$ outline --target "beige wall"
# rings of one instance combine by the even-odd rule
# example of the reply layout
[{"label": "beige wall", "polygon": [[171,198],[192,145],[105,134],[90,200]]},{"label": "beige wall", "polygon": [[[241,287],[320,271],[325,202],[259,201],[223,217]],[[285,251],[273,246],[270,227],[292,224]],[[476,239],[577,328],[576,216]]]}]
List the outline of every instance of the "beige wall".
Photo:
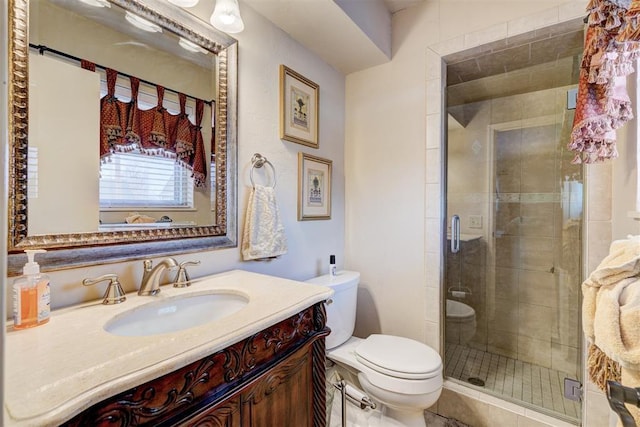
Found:
[{"label": "beige wall", "polygon": [[[377,330],[417,338],[439,350],[441,342],[440,326],[441,294],[440,290],[442,209],[441,153],[442,57],[479,45],[584,16],[586,1],[428,1],[416,7],[396,13],[393,22],[393,58],[390,63],[349,75],[347,79],[347,123],[345,157],[347,178],[346,249],[348,267],[362,271],[363,292],[366,299],[360,299],[356,331],[363,335]],[[618,200],[609,198],[614,183],[631,171],[631,165],[616,163],[615,174],[611,165],[587,167],[587,182],[595,182],[601,191],[588,199],[587,208],[598,213],[599,217],[587,216],[585,266],[590,272],[606,254],[612,235],[612,206],[617,206]],[[492,425],[490,420],[503,415],[508,418],[507,425],[562,425],[554,420],[527,409],[476,393],[471,400],[470,409],[464,420],[475,426]],[[591,426],[607,425],[609,412],[603,395],[587,386],[584,425]],[[469,391],[458,390],[444,395],[437,406],[452,404]],[[375,198],[382,201],[377,209],[382,215],[366,215],[374,207],[370,189],[375,189]],[[637,228],[627,222],[627,232],[637,232]]]},{"label": "beige wall", "polygon": [[[478,36],[486,43],[507,35],[507,22],[511,21],[513,34],[530,30],[526,26],[537,24],[525,18],[535,13],[542,15],[536,23],[549,25],[582,14],[584,2],[572,2],[562,8],[557,7],[563,1],[428,1],[416,7],[404,10],[393,16],[393,57],[392,62],[347,76],[347,134],[345,152],[347,183],[347,258],[350,268],[362,271],[363,292],[367,298],[359,307],[357,333],[365,334],[380,330],[421,339],[436,348],[440,347],[439,320],[440,300],[441,152],[440,148],[441,108],[441,55],[429,48],[437,43],[453,52],[480,44]],[[373,210],[379,215],[369,215]]]},{"label": "beige wall", "polygon": [[[99,110],[100,84],[99,74],[86,72],[79,67],[44,56],[30,54],[29,63],[30,76],[29,120],[32,125],[29,129],[29,150],[33,149],[37,155],[37,167],[30,168],[28,209],[29,233],[33,235],[85,232],[96,232],[99,218],[99,136],[100,114]],[[37,173],[37,179],[30,178],[32,173]]]}]

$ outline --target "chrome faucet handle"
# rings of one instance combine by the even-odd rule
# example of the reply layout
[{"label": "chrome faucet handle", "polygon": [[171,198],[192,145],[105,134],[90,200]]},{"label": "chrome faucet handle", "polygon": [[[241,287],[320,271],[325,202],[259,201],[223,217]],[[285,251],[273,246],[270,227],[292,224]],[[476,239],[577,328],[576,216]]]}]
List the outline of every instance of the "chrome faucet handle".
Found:
[{"label": "chrome faucet handle", "polygon": [[173,287],[179,288],[191,286],[191,280],[189,275],[186,269],[186,266],[191,265],[199,265],[201,261],[186,261],[179,264],[179,269],[173,284]]},{"label": "chrome faucet handle", "polygon": [[170,270],[178,269],[179,265],[175,259],[170,257],[162,260],[154,267],[153,265],[153,261],[149,259],[146,259],[142,262],[144,267],[142,280],[138,291],[138,295],[145,296],[156,296],[160,291],[160,276],[165,269]]},{"label": "chrome faucet handle", "polygon": [[84,286],[88,286],[96,284],[104,281],[109,280],[110,282],[106,290],[104,295],[102,304],[109,305],[121,303],[126,300],[125,292],[123,290],[116,274],[108,274],[95,278],[87,278],[82,281]]}]

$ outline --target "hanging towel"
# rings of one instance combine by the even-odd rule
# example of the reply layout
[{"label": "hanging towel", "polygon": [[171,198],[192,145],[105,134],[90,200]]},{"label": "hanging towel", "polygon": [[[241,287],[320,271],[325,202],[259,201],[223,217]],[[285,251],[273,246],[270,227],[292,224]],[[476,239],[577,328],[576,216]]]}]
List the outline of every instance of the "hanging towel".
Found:
[{"label": "hanging towel", "polygon": [[617,158],[618,154],[616,146],[616,130],[633,118],[632,106],[626,89],[626,76],[633,71],[633,63],[638,55],[638,44],[634,41],[627,22],[636,22],[627,16],[632,0],[591,0],[587,6],[589,27],[586,32],[579,82],[576,110],[568,148],[577,153],[571,163],[592,163]]},{"label": "hanging towel", "polygon": [[250,195],[245,218],[242,246],[242,253],[244,261],[251,260],[261,260],[270,258],[274,258],[287,252],[287,243],[275,196],[275,188],[266,186],[255,185]]},{"label": "hanging towel", "polygon": [[605,391],[607,379],[620,381],[620,366],[640,371],[640,329],[636,328],[640,320],[640,236],[630,236],[626,239],[615,241],[611,244],[609,254],[582,285],[583,299],[582,313],[584,333],[590,342],[588,358],[588,371],[593,382]]}]

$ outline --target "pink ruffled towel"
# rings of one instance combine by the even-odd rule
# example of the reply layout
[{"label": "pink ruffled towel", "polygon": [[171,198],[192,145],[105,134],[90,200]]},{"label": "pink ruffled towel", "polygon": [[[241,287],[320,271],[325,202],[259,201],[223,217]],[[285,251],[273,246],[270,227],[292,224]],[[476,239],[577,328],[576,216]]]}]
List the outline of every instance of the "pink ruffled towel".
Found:
[{"label": "pink ruffled towel", "polygon": [[572,163],[591,163],[619,157],[616,147],[616,130],[633,118],[631,103],[626,88],[626,76],[633,71],[632,61],[638,56],[637,42],[627,37],[633,37],[628,30],[632,24],[634,15],[630,15],[630,0],[592,0],[587,8],[589,13],[589,26],[587,33],[579,83],[577,103],[569,149],[577,152]]}]

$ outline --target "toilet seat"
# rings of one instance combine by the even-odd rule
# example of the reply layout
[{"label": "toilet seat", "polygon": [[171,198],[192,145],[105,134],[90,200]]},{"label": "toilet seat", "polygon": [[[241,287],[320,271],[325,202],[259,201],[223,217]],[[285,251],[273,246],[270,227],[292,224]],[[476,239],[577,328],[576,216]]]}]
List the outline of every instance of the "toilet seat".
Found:
[{"label": "toilet seat", "polygon": [[[369,362],[369,366],[363,362],[365,359],[357,355],[357,351],[362,343],[367,341],[356,337],[352,337],[343,344],[333,349],[327,350],[327,357],[334,362],[339,363],[356,370],[359,374],[366,376],[367,380],[377,387],[393,392],[403,394],[413,394],[432,393],[442,388],[443,381],[442,372],[442,364],[439,355],[434,351],[436,355],[437,367],[428,373],[422,373],[424,378],[419,379],[398,377],[383,372],[380,366]],[[431,348],[423,344],[419,344],[429,349]],[[402,374],[401,372],[395,371],[396,374]],[[365,345],[364,352],[367,348]]]},{"label": "toilet seat", "polygon": [[374,334],[361,342],[355,350],[356,357],[359,362],[377,372],[397,378],[403,379],[418,380],[432,378],[440,373],[442,366],[440,355],[431,348],[417,341],[402,337],[386,335]]}]

